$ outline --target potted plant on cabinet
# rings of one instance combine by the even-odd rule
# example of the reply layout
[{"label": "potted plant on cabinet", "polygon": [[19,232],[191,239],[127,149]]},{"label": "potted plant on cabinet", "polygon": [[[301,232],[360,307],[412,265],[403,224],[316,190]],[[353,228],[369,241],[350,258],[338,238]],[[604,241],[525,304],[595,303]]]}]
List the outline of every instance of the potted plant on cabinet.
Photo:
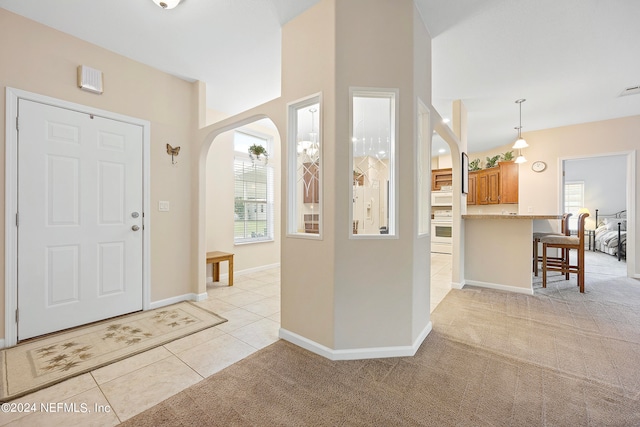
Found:
[{"label": "potted plant on cabinet", "polygon": [[487,163],[486,162],[486,167],[487,169],[492,168],[497,166],[497,163],[501,156],[500,154],[499,154],[492,157],[486,157]]},{"label": "potted plant on cabinet", "polygon": [[513,151],[509,151],[502,154],[501,159],[502,161],[509,162],[514,160],[514,156]]}]

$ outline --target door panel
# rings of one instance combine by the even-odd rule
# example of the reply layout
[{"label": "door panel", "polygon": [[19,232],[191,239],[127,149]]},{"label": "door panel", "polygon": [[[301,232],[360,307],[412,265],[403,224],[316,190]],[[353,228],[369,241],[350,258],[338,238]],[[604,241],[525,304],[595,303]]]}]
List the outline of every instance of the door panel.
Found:
[{"label": "door panel", "polygon": [[18,136],[18,306],[19,310],[18,339],[23,339],[135,311],[142,309],[142,215],[134,218],[132,212],[142,213],[143,201],[142,127],[21,99],[18,105],[20,126]]}]

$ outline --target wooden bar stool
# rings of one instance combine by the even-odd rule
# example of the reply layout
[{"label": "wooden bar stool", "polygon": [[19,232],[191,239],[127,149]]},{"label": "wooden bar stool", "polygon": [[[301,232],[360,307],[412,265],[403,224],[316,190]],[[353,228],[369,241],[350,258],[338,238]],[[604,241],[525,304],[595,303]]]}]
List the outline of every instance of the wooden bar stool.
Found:
[{"label": "wooden bar stool", "polygon": [[[546,236],[553,235],[560,235],[568,236],[570,235],[569,224],[569,218],[573,215],[570,213],[565,213],[562,215],[561,226],[561,234],[559,233],[533,232],[533,271],[535,276],[538,277],[538,263],[542,262],[542,258],[538,253],[538,248],[541,238]],[[553,258],[553,260],[558,260],[558,258]],[[551,259],[550,257],[547,259]],[[567,277],[568,280],[568,274]]]},{"label": "wooden bar stool", "polygon": [[[546,289],[547,271],[558,271],[565,274],[567,280],[571,272],[577,275],[577,284],[581,293],[584,293],[584,275],[585,271],[584,258],[584,229],[585,219],[590,215],[587,213],[581,213],[578,219],[578,236],[549,235],[541,237],[540,241],[543,245],[542,286]],[[560,262],[551,261],[547,256],[547,249],[555,248],[563,250]],[[570,261],[570,250],[577,250],[577,263],[573,266]]]}]

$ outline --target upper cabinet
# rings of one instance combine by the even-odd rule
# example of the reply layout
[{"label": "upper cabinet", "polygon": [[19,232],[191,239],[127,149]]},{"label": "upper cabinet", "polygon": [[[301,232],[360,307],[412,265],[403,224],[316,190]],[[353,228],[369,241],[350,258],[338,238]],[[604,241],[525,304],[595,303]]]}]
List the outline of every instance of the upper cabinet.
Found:
[{"label": "upper cabinet", "polygon": [[452,180],[453,176],[451,167],[446,169],[438,169],[432,170],[432,191],[440,191],[442,188],[442,186],[452,186]]},{"label": "upper cabinet", "polygon": [[518,164],[511,162],[499,162],[500,184],[500,203],[505,204],[513,204],[518,203]]},{"label": "upper cabinet", "polygon": [[518,164],[511,162],[499,162],[498,167],[476,171],[469,173],[469,192],[467,196],[467,205],[509,204],[513,204],[518,203]]}]

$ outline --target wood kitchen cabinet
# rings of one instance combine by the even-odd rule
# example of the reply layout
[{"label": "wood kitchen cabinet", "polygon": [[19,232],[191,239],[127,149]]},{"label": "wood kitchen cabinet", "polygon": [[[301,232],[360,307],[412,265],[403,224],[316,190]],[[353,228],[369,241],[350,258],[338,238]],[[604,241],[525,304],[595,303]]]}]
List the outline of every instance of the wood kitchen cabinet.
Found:
[{"label": "wood kitchen cabinet", "polygon": [[499,166],[492,168],[473,172],[469,172],[469,192],[467,196],[467,205],[509,204],[518,203],[518,164],[511,162],[499,162]]},{"label": "wood kitchen cabinet", "polygon": [[452,168],[445,169],[438,169],[432,170],[432,191],[440,191],[442,188],[442,186],[451,186],[453,177]]},{"label": "wood kitchen cabinet", "polygon": [[518,203],[518,173],[519,165],[513,162],[499,162],[500,184],[500,203],[505,204],[511,204]]},{"label": "wood kitchen cabinet", "polygon": [[499,183],[500,181],[499,168],[495,168],[487,169],[479,171],[477,175],[477,205],[498,204],[499,202]]},{"label": "wood kitchen cabinet", "polygon": [[467,201],[467,205],[477,205],[477,179],[478,171],[472,171],[474,172],[469,172],[468,177],[468,188]]}]

